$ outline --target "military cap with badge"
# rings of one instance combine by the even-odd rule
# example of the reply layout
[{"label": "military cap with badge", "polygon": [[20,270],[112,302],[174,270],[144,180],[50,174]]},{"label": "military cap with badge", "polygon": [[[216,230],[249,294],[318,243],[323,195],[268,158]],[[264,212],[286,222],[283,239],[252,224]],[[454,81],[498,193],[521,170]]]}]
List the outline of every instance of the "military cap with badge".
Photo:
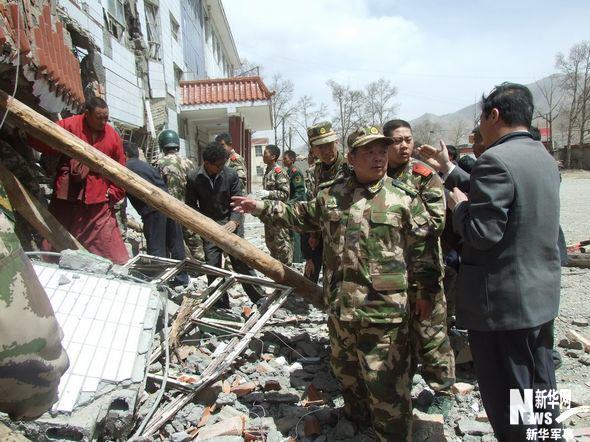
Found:
[{"label": "military cap with badge", "polygon": [[348,148],[352,151],[357,148],[367,145],[373,142],[377,142],[385,146],[388,146],[394,142],[392,138],[384,136],[378,127],[370,125],[358,128],[348,136],[347,140]]}]

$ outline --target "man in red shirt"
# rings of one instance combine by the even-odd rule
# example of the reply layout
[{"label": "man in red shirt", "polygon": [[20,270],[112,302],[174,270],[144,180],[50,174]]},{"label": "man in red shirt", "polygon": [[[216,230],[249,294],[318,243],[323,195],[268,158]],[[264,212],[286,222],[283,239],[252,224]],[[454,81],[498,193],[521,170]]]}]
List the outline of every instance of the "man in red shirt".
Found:
[{"label": "man in red shirt", "polygon": [[[123,264],[128,261],[129,256],[119,230],[112,206],[126,196],[124,190],[116,186],[98,173],[92,171],[77,160],[61,155],[59,159],[54,184],[54,192],[48,209],[58,220],[88,251],[108,259],[117,264]],[[57,124],[92,146],[125,166],[125,158],[121,138],[112,126],[107,124],[109,112],[107,104],[102,98],[94,97],[87,100],[85,113],[58,121]],[[34,148],[48,155],[58,155],[60,154],[38,140],[31,140]],[[48,242],[44,241],[42,248],[48,251],[51,247]]]}]

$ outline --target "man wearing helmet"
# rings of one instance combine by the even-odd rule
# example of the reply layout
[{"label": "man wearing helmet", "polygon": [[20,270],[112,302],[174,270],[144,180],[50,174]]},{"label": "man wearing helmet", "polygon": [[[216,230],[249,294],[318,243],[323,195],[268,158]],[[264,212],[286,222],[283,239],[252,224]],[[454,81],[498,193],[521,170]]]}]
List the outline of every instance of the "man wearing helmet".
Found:
[{"label": "man wearing helmet", "polygon": [[[178,134],[172,130],[168,129],[161,132],[158,137],[158,141],[159,147],[164,156],[158,160],[157,166],[171,195],[184,203],[185,200],[187,177],[189,170],[185,161],[179,154],[180,142]],[[183,229],[183,234],[185,242],[193,258],[204,261],[204,252],[201,238],[195,233]]]}]

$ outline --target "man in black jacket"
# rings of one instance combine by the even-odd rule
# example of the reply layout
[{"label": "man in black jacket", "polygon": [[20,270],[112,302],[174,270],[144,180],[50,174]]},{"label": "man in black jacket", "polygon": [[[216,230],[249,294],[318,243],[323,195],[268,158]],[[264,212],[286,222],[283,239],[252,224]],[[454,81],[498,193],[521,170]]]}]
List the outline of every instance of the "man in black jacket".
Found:
[{"label": "man in black jacket", "polygon": [[[235,170],[225,166],[228,154],[220,144],[214,142],[208,144],[203,151],[203,164],[199,169],[195,169],[189,172],[187,180],[186,193],[186,204],[223,226],[226,231],[244,237],[244,215],[233,211],[230,205],[232,196],[244,196],[244,190],[238,175]],[[215,244],[203,239],[204,252],[207,264],[221,268],[222,252]],[[235,272],[256,277],[254,270],[230,254],[230,260]],[[257,302],[263,295],[252,285],[243,284],[244,290],[253,303]],[[229,308],[229,298],[227,294],[221,299],[218,305],[223,308]],[[215,276],[207,276],[210,283],[214,280]]]},{"label": "man in black jacket", "polygon": [[[132,205],[141,217],[143,224],[143,232],[146,239],[146,250],[149,255],[161,257],[168,257],[183,261],[186,257],[181,226],[176,222],[154,208],[149,206],[140,199],[129,194],[127,196]],[[139,154],[138,148],[134,143],[125,141],[123,146],[127,158],[126,167],[150,183],[167,192],[168,188],[158,170],[138,158]],[[176,276],[175,281],[182,285],[186,285],[189,281],[188,275],[184,271]]]},{"label": "man in black jacket", "polygon": [[426,145],[420,154],[437,162],[449,191],[449,206],[453,211],[453,226],[463,239],[457,294],[457,325],[467,329],[483,403],[497,438],[501,441],[531,440],[526,435],[561,431],[555,420],[559,407],[535,402],[535,412],[548,412],[552,422],[545,421],[539,425],[522,418],[517,425],[510,420],[510,390],[554,391],[556,387],[555,372],[552,356],[553,340],[553,322],[558,313],[560,290],[560,262],[557,244],[559,225],[559,175],[556,163],[541,143],[532,139],[529,129],[533,113],[532,95],[526,86],[504,83],[483,99],[480,129],[484,144],[487,148],[474,165],[471,176],[450,163],[442,142],[439,152]]}]

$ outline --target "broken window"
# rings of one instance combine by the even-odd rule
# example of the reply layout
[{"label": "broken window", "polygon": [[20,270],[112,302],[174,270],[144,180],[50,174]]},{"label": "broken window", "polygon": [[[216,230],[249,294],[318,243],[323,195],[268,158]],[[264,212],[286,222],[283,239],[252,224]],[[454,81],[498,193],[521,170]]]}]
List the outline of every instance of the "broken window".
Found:
[{"label": "broken window", "polygon": [[108,0],[108,8],[106,12],[106,19],[107,27],[109,31],[117,40],[122,43],[124,39],[125,35],[125,25],[124,0]]},{"label": "broken window", "polygon": [[161,56],[160,52],[161,44],[161,37],[160,26],[159,9],[158,5],[146,1],[145,5],[145,9],[147,28],[148,50],[149,48],[148,55],[151,60],[161,61]]},{"label": "broken window", "polygon": [[179,42],[179,37],[180,27],[178,23],[170,13],[170,23],[171,33],[175,41]]}]

